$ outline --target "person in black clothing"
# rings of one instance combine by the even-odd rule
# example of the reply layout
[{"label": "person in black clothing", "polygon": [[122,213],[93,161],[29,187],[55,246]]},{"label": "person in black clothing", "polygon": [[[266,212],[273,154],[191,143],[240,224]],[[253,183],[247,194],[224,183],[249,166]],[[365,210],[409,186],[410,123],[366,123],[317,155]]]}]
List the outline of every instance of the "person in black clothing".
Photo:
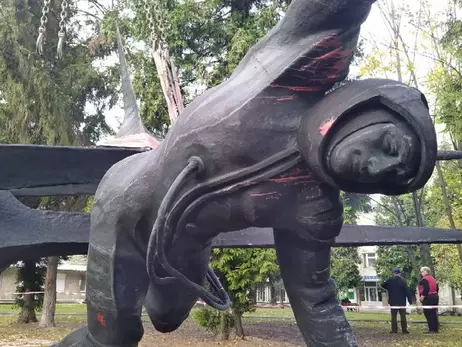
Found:
[{"label": "person in black clothing", "polygon": [[[439,287],[437,282],[431,274],[430,268],[426,267],[422,267],[421,270],[422,279],[421,280],[418,287],[419,291],[420,301],[424,306],[438,306],[439,302]],[[438,333],[439,328],[438,315],[438,308],[429,308],[423,310],[427,321],[429,331],[426,333]]]},{"label": "person in black clothing", "polygon": [[[406,298],[411,305],[412,303],[412,295],[405,281],[401,276],[401,271],[397,268],[393,270],[393,275],[394,276],[383,282],[381,286],[388,291],[389,303],[390,306],[406,306]],[[401,318],[401,325],[402,333],[406,334],[410,332],[407,329],[406,308],[391,308],[391,322],[392,328],[391,333],[398,333],[397,317],[398,311]]]}]

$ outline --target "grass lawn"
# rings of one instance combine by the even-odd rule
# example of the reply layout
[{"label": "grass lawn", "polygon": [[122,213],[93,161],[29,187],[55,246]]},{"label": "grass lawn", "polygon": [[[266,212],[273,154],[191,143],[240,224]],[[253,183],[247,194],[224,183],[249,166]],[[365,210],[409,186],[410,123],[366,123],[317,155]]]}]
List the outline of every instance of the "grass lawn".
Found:
[{"label": "grass lawn", "polygon": [[[246,317],[253,317],[257,318],[261,317],[268,318],[281,318],[294,319],[293,311],[289,308],[258,308],[254,312],[245,314]],[[346,315],[348,319],[355,320],[389,320],[391,315],[387,312],[381,313],[355,312],[347,312]],[[63,315],[68,314],[73,315],[82,314],[82,315],[86,314],[86,305],[82,304],[58,304],[56,307],[56,313],[59,315]],[[19,309],[13,305],[9,304],[2,304],[0,307],[0,315],[3,313],[15,313],[19,312]],[[418,314],[414,313],[408,316],[408,321],[425,321],[423,314]],[[441,316],[440,319],[442,322],[447,321],[460,321],[462,324],[462,317],[452,316]]]},{"label": "grass lawn", "polygon": [[[217,341],[208,333],[201,329],[191,320],[186,321],[180,329],[170,334],[161,334],[155,331],[149,323],[146,316],[145,336],[139,347],[155,346],[160,347],[219,347],[284,347],[305,346],[295,323],[291,309],[268,309],[264,308],[245,316],[244,327],[248,337],[244,340],[234,340],[226,342]],[[462,321],[461,317],[441,317],[442,327],[441,333],[437,335],[424,335],[425,324],[410,324],[411,335],[389,334],[389,315],[385,313],[348,313],[349,319],[381,319],[383,322],[367,322],[351,321],[352,326],[357,336],[360,347],[462,347],[462,324],[444,324],[444,321]],[[66,314],[85,313],[85,305],[58,305],[57,312],[63,314],[56,317],[58,327],[50,329],[38,329],[35,324],[19,325],[15,323],[16,316],[8,315],[0,316],[0,347],[36,347],[49,346],[52,342],[56,342],[73,330],[83,325],[86,319],[85,315],[71,316]],[[0,312],[18,312],[15,307],[0,305]],[[409,321],[422,321],[424,316],[410,315]]]}]

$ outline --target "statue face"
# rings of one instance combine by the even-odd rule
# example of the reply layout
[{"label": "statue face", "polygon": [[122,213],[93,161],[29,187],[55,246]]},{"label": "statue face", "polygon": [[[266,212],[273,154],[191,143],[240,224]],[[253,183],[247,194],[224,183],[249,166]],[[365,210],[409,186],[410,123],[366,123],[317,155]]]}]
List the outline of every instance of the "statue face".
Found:
[{"label": "statue face", "polygon": [[371,125],[356,131],[346,137],[336,145],[331,154],[329,161],[330,167],[335,175],[342,179],[362,183],[377,183],[381,182],[400,183],[404,183],[415,176],[418,168],[420,154],[418,150],[419,146],[419,141],[416,135],[412,132],[404,127],[399,127],[391,123],[372,124]]}]

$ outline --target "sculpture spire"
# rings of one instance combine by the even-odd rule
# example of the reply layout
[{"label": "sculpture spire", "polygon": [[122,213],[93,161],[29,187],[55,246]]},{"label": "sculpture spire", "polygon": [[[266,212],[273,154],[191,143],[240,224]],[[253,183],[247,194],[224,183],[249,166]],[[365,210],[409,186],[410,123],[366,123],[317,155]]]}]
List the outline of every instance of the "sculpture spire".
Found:
[{"label": "sculpture spire", "polygon": [[138,107],[134,90],[130,77],[126,60],[118,23],[116,18],[116,32],[121,79],[121,84],[123,99],[124,118],[122,124],[117,133],[115,138],[109,140],[104,142],[103,146],[133,147],[138,147],[142,148],[147,147],[153,149],[157,147],[160,141],[153,136],[145,127],[143,124]]},{"label": "sculpture spire", "polygon": [[123,98],[124,118],[123,122],[116,136],[119,138],[124,136],[142,133],[148,133],[142,122],[140,115],[133,86],[131,82],[121,37],[117,21],[116,19],[116,32],[118,51],[118,55],[120,67],[121,83]]}]

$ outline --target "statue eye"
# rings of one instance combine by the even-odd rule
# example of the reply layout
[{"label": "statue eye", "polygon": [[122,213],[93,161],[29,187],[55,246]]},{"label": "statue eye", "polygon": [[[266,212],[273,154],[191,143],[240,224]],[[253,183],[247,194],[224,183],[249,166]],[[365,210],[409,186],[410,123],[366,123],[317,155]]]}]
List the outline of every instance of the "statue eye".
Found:
[{"label": "statue eye", "polygon": [[398,147],[396,142],[388,133],[384,138],[384,142],[383,144],[385,153],[391,156],[394,156],[398,155]]}]

